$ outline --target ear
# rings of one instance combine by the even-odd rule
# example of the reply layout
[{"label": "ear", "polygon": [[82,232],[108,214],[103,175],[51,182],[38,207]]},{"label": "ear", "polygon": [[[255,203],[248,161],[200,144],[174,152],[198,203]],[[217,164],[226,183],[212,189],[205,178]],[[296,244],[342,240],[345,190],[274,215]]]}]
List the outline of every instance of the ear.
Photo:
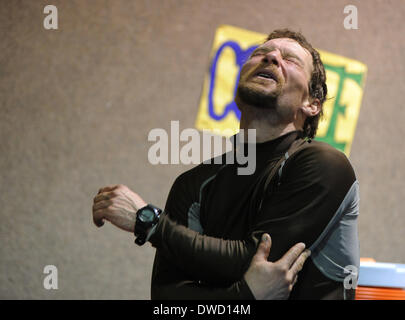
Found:
[{"label": "ear", "polygon": [[302,111],[306,117],[311,117],[315,116],[320,113],[321,109],[321,104],[319,99],[315,98],[306,102],[301,108]]}]

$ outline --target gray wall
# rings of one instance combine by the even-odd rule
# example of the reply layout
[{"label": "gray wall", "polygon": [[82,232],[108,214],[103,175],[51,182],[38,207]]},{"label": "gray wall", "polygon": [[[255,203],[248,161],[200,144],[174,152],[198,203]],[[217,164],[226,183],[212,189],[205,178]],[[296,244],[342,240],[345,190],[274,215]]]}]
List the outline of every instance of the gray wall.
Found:
[{"label": "gray wall", "polygon": [[[99,188],[107,184],[122,183],[134,189],[148,201],[160,206],[164,205],[169,189],[176,176],[190,167],[183,165],[152,166],[147,160],[147,151],[152,144],[146,140],[151,128],[170,128],[170,120],[180,120],[180,129],[194,126],[198,105],[215,30],[221,24],[228,24],[263,33],[285,26],[302,31],[315,47],[364,62],[369,67],[362,106],[350,158],[361,184],[361,212],[360,223],[361,257],[374,257],[378,261],[405,263],[405,251],[403,247],[405,219],[402,207],[405,189],[402,181],[405,173],[403,140],[405,136],[403,96],[404,80],[404,58],[403,21],[405,6],[403,1],[299,1],[246,1],[216,0],[200,1],[100,0],[62,1],[2,0],[0,4],[0,216],[0,299],[148,299],[154,249],[148,245],[140,248],[133,243],[133,236],[106,224],[101,230],[94,227],[91,217],[92,200]],[[55,4],[59,11],[59,29],[54,31],[43,29],[43,7],[48,4]],[[59,289],[46,291],[42,286],[44,265],[57,265],[59,273]],[[359,30],[345,30],[343,26],[343,7],[348,4],[356,4],[359,15]]]}]

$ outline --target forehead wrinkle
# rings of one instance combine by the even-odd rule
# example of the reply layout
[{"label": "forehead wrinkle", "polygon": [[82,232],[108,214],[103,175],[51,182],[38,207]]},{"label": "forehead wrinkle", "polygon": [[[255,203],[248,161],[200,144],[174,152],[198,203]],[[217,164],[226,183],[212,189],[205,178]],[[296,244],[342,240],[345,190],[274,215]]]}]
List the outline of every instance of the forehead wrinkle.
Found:
[{"label": "forehead wrinkle", "polygon": [[[309,50],[303,47],[300,43],[293,39],[289,38],[277,38],[269,40],[268,41],[263,44],[262,43],[263,48],[266,48],[266,44],[270,43],[269,49],[273,51],[275,47],[281,51],[288,49],[287,50],[292,53],[291,48],[285,46],[283,43],[286,42],[293,44],[295,48],[296,48],[301,51],[303,51],[308,58],[309,62],[309,79],[311,79],[312,73],[314,69],[313,64],[313,59],[312,55],[309,51]],[[304,65],[305,66],[304,60],[303,62],[301,58],[299,58]]]}]

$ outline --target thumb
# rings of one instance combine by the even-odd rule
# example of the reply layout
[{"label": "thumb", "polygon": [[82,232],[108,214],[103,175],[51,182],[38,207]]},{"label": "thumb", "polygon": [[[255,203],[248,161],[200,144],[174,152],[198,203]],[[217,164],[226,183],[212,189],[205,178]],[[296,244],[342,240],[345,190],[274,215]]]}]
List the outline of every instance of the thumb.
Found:
[{"label": "thumb", "polygon": [[265,232],[262,236],[261,242],[259,245],[256,253],[252,259],[253,260],[257,261],[255,262],[263,261],[263,260],[267,261],[268,256],[269,256],[272,243],[270,235],[266,233]]}]

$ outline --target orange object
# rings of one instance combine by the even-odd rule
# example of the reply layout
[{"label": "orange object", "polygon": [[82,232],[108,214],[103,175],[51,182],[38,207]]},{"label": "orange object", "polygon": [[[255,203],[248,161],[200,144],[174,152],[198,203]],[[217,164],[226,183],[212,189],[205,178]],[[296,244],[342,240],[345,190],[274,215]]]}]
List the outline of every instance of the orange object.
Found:
[{"label": "orange object", "polygon": [[[384,287],[362,286],[358,286],[356,289],[355,300],[405,300],[405,289],[399,288]],[[377,262],[372,258],[360,258],[360,262]]]},{"label": "orange object", "polygon": [[355,300],[405,300],[405,289],[395,288],[373,287],[359,286],[356,289]]}]

